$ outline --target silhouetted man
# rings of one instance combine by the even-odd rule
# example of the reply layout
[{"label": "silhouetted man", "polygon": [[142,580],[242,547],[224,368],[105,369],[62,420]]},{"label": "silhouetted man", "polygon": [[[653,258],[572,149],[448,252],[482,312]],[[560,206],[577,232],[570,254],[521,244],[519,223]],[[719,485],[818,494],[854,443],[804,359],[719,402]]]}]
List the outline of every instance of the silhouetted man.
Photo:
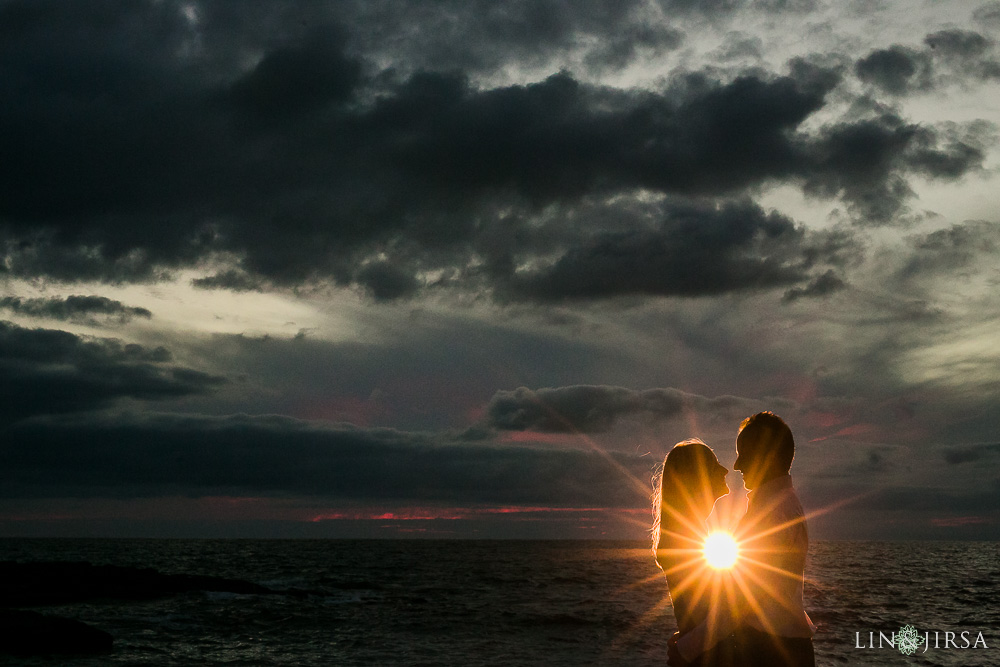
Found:
[{"label": "silhouetted man", "polygon": [[703,625],[680,638],[671,656],[675,662],[691,661],[732,631],[735,638],[741,665],[768,667],[813,667],[815,663],[811,637],[815,629],[803,607],[803,578],[808,539],[804,514],[789,474],[794,452],[794,442],[790,429],[781,418],[769,412],[761,412],[743,421],[737,439],[737,459],[733,468],[743,473],[744,485],[749,491],[747,513],[739,523],[737,538],[741,545],[740,561],[733,575],[742,585],[737,587],[746,597],[731,610],[732,622],[711,628]]}]

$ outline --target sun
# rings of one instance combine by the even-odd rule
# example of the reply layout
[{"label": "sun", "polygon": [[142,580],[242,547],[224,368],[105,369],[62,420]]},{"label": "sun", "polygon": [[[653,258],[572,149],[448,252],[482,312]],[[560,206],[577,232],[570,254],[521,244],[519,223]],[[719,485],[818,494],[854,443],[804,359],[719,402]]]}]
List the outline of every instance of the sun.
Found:
[{"label": "sun", "polygon": [[739,547],[732,535],[727,532],[717,531],[710,534],[706,539],[703,550],[705,558],[709,566],[716,569],[728,569],[733,567],[738,559]]}]

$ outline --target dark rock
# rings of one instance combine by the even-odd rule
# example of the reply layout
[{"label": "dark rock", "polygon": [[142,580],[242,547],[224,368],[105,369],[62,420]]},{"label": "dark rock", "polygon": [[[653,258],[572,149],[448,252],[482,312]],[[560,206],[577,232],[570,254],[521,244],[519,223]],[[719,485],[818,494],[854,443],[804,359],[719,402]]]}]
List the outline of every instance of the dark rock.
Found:
[{"label": "dark rock", "polygon": [[274,594],[278,592],[250,582],[217,577],[181,574],[175,575],[163,574],[152,569],[104,565],[97,566],[84,562],[60,562],[20,563],[0,561],[0,607],[16,607],[71,603],[104,599],[115,600],[142,600],[168,596],[193,591],[227,592],[241,594]]},{"label": "dark rock", "polygon": [[112,648],[112,637],[107,633],[72,619],[42,615],[34,611],[7,609],[3,607],[27,607],[88,602],[155,599],[188,592],[203,591],[264,595],[269,594],[287,595],[300,598],[318,593],[299,589],[276,591],[247,581],[208,576],[179,574],[167,575],[148,568],[103,565],[97,566],[84,562],[56,562],[22,563],[7,561],[0,563],[0,653],[20,655],[77,654],[107,651]]},{"label": "dark rock", "polygon": [[59,654],[86,654],[110,651],[113,643],[113,637],[108,633],[78,621],[66,618],[44,615],[33,611],[0,609],[0,653],[11,654],[21,656]]}]

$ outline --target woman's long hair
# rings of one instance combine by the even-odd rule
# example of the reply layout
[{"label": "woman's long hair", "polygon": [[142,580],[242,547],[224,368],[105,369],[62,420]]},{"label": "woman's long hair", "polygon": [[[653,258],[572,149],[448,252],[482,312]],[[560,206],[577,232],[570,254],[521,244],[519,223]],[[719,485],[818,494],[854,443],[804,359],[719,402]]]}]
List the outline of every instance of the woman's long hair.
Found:
[{"label": "woman's long hair", "polygon": [[696,485],[704,483],[705,475],[711,464],[719,465],[718,460],[713,451],[701,439],[693,438],[676,444],[665,457],[652,479],[653,491],[651,498],[653,523],[650,533],[652,550],[655,558],[660,541],[663,513],[669,513],[673,518],[683,520],[681,509],[675,506],[679,501],[690,501],[696,491],[692,486],[692,479]]}]

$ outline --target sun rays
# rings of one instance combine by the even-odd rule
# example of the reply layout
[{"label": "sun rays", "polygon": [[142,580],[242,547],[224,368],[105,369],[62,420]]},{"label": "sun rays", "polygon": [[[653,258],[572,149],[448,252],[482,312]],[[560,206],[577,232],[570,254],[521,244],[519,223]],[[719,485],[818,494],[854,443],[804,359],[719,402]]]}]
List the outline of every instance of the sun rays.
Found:
[{"label": "sun rays", "polygon": [[661,596],[616,641],[622,642],[662,621],[664,611],[672,606],[671,589],[674,596],[689,595],[694,604],[713,610],[713,623],[732,623],[731,619],[752,614],[766,630],[776,630],[765,610],[765,603],[778,604],[792,612],[796,607],[784,599],[775,588],[774,582],[781,579],[806,582],[810,579],[788,568],[779,566],[783,550],[774,546],[772,538],[780,532],[864,498],[865,494],[836,501],[796,519],[761,528],[758,521],[749,520],[735,538],[739,546],[738,558],[730,569],[713,569],[706,560],[703,540],[709,536],[704,528],[665,508],[666,512],[678,530],[663,529],[663,537],[672,541],[678,548],[657,550],[657,560],[663,569],[637,581],[631,586],[642,586],[666,578],[671,580],[670,589],[664,584]]},{"label": "sun rays", "polygon": [[[671,607],[680,630],[686,632],[695,626],[681,624],[683,619],[696,619],[699,628],[704,626],[711,642],[717,642],[747,625],[776,636],[789,627],[812,624],[802,607],[808,538],[805,521],[859,500],[862,496],[843,499],[805,514],[793,491],[792,503],[774,487],[765,496],[751,490],[746,514],[738,508],[725,481],[727,471],[704,443],[696,439],[677,444],[653,480],[651,538],[656,561],[663,573],[639,578],[625,588],[645,587],[664,575],[668,585],[625,631],[618,634],[612,644],[619,646],[645,629],[664,620],[664,611]],[[546,415],[601,456],[628,480],[628,486],[644,495],[650,489],[616,457],[551,406],[535,398]],[[761,470],[788,469],[776,462],[777,452],[764,452],[754,460],[744,444],[742,453],[738,444],[737,468],[743,475],[745,485],[757,490],[772,477],[762,477]],[[728,494],[730,502],[717,503]]]},{"label": "sun rays", "polygon": [[708,565],[714,569],[729,569],[735,565],[739,557],[739,545],[731,534],[723,531],[715,531],[706,538],[703,549],[703,553]]}]

